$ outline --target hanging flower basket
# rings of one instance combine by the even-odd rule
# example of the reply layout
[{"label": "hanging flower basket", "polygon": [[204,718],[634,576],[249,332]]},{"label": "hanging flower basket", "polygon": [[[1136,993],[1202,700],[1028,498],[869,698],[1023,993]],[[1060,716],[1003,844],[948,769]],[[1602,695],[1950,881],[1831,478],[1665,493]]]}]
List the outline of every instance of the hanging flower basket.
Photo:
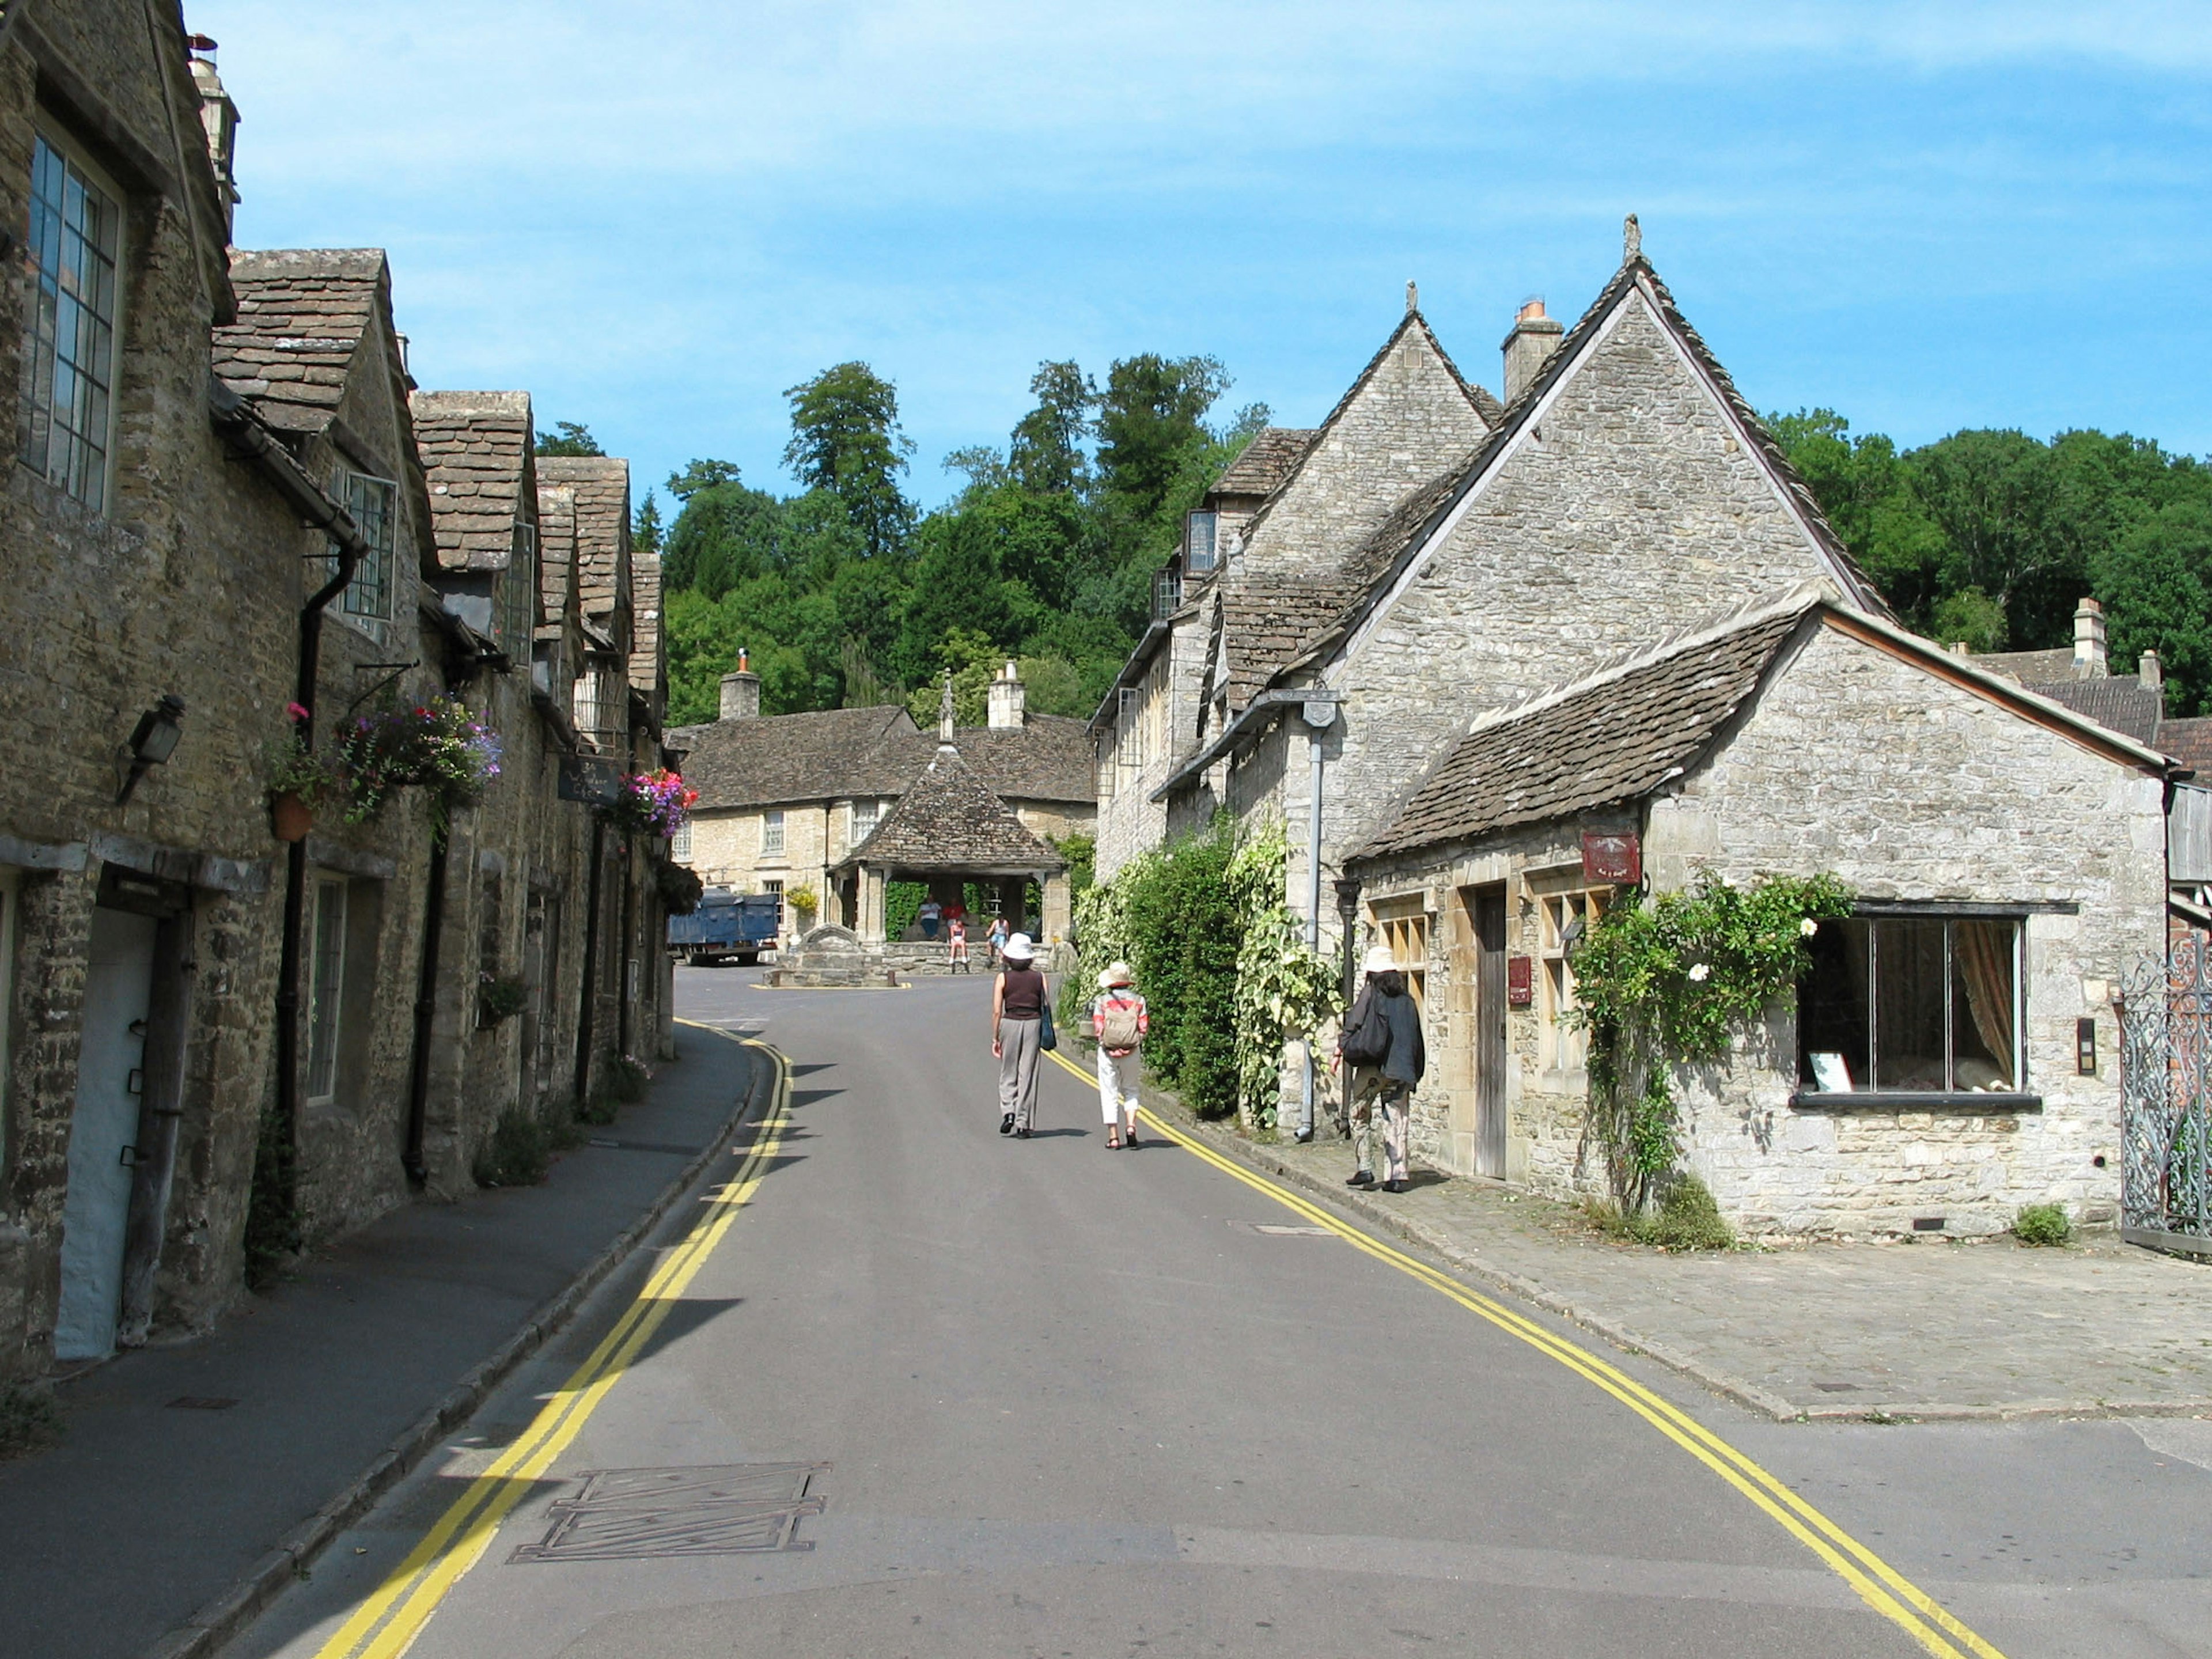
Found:
[{"label": "hanging flower basket", "polygon": [[289,843],[304,840],[311,831],[313,823],[313,810],[310,802],[300,794],[287,792],[272,796],[270,801],[272,829],[276,840]]},{"label": "hanging flower basket", "polygon": [[263,778],[270,810],[272,832],[278,841],[293,843],[304,839],[312,829],[317,803],[338,791],[338,781],[330,767],[307,745],[307,710],[295,702],[286,705],[293,723],[286,735],[265,744],[263,758]]},{"label": "hanging flower basket", "polygon": [[393,789],[422,786],[430,791],[441,822],[453,809],[475,805],[500,771],[501,744],[498,734],[474,720],[465,703],[435,694],[419,705],[396,704],[340,720],[333,735],[332,762],[347,803],[344,817],[347,823],[363,824],[378,817]]},{"label": "hanging flower basket", "polygon": [[613,801],[599,808],[602,819],[612,829],[629,833],[669,838],[688,821],[689,809],[698,800],[697,792],[688,787],[679,773],[665,769],[623,776]]}]

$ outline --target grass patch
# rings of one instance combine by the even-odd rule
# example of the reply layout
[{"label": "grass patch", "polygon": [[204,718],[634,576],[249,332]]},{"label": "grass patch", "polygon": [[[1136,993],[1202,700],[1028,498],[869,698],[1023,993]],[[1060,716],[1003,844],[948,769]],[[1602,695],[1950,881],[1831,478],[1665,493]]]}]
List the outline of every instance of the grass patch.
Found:
[{"label": "grass patch", "polygon": [[545,1179],[552,1150],[552,1134],[535,1115],[518,1107],[510,1109],[501,1115],[489,1142],[477,1152],[472,1164],[472,1176],[482,1188],[516,1188],[539,1184]]},{"label": "grass patch", "polygon": [[2064,1246],[2072,1241],[2073,1226],[2063,1206],[2055,1202],[2023,1206],[2017,1213],[2012,1231],[2022,1244],[2041,1247]]},{"label": "grass patch", "polygon": [[19,1383],[0,1384],[0,1462],[27,1455],[58,1443],[62,1431],[62,1414],[49,1393]]}]

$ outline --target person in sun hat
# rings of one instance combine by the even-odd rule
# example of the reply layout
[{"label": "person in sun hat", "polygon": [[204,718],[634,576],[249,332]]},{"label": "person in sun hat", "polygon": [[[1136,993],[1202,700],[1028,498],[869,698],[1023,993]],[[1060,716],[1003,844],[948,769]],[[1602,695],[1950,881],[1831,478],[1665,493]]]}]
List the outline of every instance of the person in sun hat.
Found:
[{"label": "person in sun hat", "polygon": [[1000,1133],[1026,1138],[1030,1134],[1036,1091],[1042,1020],[1050,990],[1045,975],[1033,965],[1033,946],[1027,933],[1015,933],[1007,938],[1002,951],[1005,966],[994,981],[992,1012],[992,1052],[1000,1063]]},{"label": "person in sun hat", "polygon": [[1102,994],[1094,1000],[1090,1010],[1093,1033],[1097,1043],[1097,1066],[1103,1117],[1107,1127],[1108,1149],[1139,1146],[1136,1127],[1141,1068],[1139,1048],[1149,1027],[1146,1000],[1133,989],[1133,972],[1127,963],[1117,960],[1099,973],[1098,982]]},{"label": "person in sun hat", "polygon": [[1344,1092],[1354,1132],[1356,1170],[1346,1184],[1361,1188],[1376,1186],[1370,1150],[1376,1111],[1381,1108],[1386,1167],[1382,1189],[1395,1194],[1405,1191],[1407,1179],[1407,1147],[1411,1093],[1425,1071],[1425,1054],[1419,1010],[1408,992],[1406,979],[1387,945],[1370,948],[1364,961],[1364,985],[1340,1028],[1336,1065],[1352,1067]]}]

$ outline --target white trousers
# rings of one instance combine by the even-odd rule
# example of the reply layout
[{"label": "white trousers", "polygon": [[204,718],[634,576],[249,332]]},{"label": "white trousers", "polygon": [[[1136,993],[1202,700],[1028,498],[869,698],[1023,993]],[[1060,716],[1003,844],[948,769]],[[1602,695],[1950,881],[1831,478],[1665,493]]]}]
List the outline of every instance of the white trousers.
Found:
[{"label": "white trousers", "polygon": [[1125,1055],[1111,1055],[1102,1046],[1097,1054],[1103,1121],[1111,1127],[1124,1117],[1132,1127],[1139,1105],[1139,1089],[1141,1074],[1140,1051],[1133,1050]]}]

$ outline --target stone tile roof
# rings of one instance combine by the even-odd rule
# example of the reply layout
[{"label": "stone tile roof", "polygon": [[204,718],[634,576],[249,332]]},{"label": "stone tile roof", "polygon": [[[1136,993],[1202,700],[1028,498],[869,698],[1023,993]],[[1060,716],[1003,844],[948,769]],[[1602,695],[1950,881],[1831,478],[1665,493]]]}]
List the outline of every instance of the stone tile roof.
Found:
[{"label": "stone tile roof", "polygon": [[957,747],[942,745],[872,832],[838,867],[862,864],[892,871],[1052,873],[1065,869],[1065,862],[1023,825],[1006,803],[969,767]]},{"label": "stone tile roof", "polygon": [[239,304],[236,321],[212,331],[213,372],[252,402],[258,415],[273,428],[311,434],[325,429],[342,400],[349,367],[388,286],[388,268],[381,249],[234,251],[230,280]]},{"label": "stone tile roof", "polygon": [[1299,429],[1270,426],[1262,428],[1211,487],[1210,495],[1265,496],[1273,493],[1295,470],[1319,434],[1319,428]]},{"label": "stone tile roof", "polygon": [[2062,647],[2055,649],[1972,654],[1977,666],[2008,676],[2017,681],[2040,690],[2051,683],[2080,678],[2071,647]]},{"label": "stone tile roof", "polygon": [[542,617],[541,634],[557,639],[574,595],[576,501],[574,489],[569,486],[546,483],[541,478],[537,486]]},{"label": "stone tile roof", "polygon": [[1346,580],[1243,575],[1221,592],[1218,641],[1226,664],[1217,665],[1215,683],[1225,688],[1231,714],[1242,709],[1256,693],[1307,649],[1313,638],[1328,629],[1361,590]]},{"label": "stone tile roof", "polygon": [[544,457],[537,464],[541,481],[569,485],[575,492],[579,599],[586,617],[605,623],[629,595],[629,465],[626,459],[607,457]]},{"label": "stone tile roof", "polygon": [[662,660],[662,562],[659,555],[633,550],[631,556],[631,588],[633,605],[633,637],[629,665],[630,683],[636,689],[652,696],[661,690]]},{"label": "stone tile roof", "polygon": [[2197,773],[2199,780],[2212,781],[2212,718],[2198,717],[2162,720],[2154,746]]},{"label": "stone tile roof", "polygon": [[525,504],[523,491],[530,472],[532,425],[529,395],[520,392],[416,392],[409,400],[417,448],[426,475],[438,561],[447,570],[504,570],[512,556],[516,522],[534,517],[535,501]]},{"label": "stone tile roof", "polygon": [[[997,794],[1008,800],[1096,805],[1097,762],[1087,722],[1070,718],[1030,714],[1021,728],[958,727],[955,738],[964,763]],[[918,775],[934,756],[938,737],[933,731],[885,739],[908,767],[908,779]]]},{"label": "stone tile roof", "polygon": [[700,793],[698,811],[738,809],[858,796],[890,796],[900,793],[912,779],[918,764],[888,739],[916,732],[904,707],[880,706],[714,722],[677,728],[666,734],[669,746],[690,750],[684,769],[687,783]]},{"label": "stone tile roof", "polygon": [[2029,688],[2112,731],[2154,748],[2162,729],[2163,693],[2160,687],[2144,685],[2135,675],[2098,678],[2031,684]]},{"label": "stone tile roof", "polygon": [[1804,604],[1704,636],[1479,723],[1424,780],[1393,823],[1354,855],[1371,857],[1452,842],[1638,798],[1692,761],[1753,692],[1768,664],[1810,608]]}]

